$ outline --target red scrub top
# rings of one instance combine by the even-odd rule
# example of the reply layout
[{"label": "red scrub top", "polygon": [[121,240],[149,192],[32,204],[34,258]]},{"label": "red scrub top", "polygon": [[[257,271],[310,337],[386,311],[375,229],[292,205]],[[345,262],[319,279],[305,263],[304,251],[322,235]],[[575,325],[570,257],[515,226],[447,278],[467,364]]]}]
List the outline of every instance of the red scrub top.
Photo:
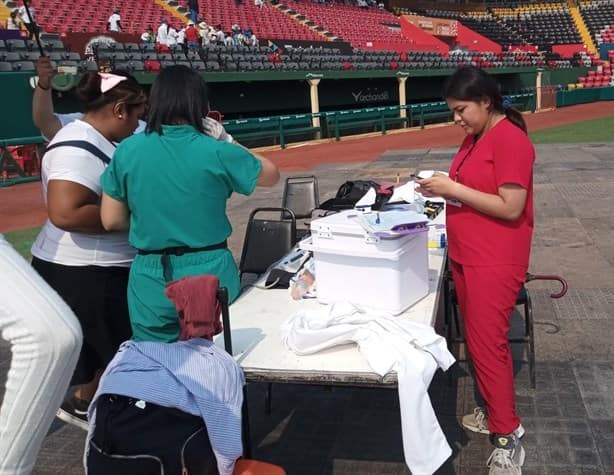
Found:
[{"label": "red scrub top", "polygon": [[528,266],[534,222],[533,203],[533,166],[535,159],[534,147],[525,133],[507,119],[503,119],[485,134],[479,141],[475,142],[475,136],[467,136],[452,163],[450,170],[450,177],[471,188],[490,194],[498,194],[498,188],[506,183],[516,184],[526,189],[528,193],[524,210],[519,218],[514,221],[504,220],[488,216],[464,204],[448,202],[446,209],[447,219],[448,254],[451,259],[461,264],[470,265],[503,265],[508,264]]}]

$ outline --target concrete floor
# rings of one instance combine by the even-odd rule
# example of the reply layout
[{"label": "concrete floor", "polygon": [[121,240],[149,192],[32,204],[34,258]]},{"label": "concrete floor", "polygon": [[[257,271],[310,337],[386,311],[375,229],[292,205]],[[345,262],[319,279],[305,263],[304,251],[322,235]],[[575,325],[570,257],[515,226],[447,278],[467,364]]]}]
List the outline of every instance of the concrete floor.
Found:
[{"label": "concrete floor", "polygon": [[[535,172],[535,205],[536,225],[530,269],[533,273],[554,273],[562,275],[569,281],[569,294],[561,300],[550,300],[549,293],[559,290],[556,285],[538,282],[528,284],[534,305],[537,363],[537,388],[530,388],[523,346],[515,345],[514,353],[517,358],[516,390],[518,410],[527,431],[523,441],[527,454],[523,475],[614,474],[614,229],[614,152],[609,144],[576,144],[539,146]],[[252,385],[249,400],[255,458],[271,461],[284,467],[288,474],[409,474],[403,460],[397,394],[395,390],[308,387],[291,385],[274,386],[272,414],[264,414],[264,387]],[[486,474],[485,463],[491,449],[487,437],[463,431],[459,424],[460,416],[471,411],[475,404],[475,388],[466,363],[459,363],[451,371],[452,378],[438,372],[430,390],[434,406],[455,453],[437,474]],[[321,166],[309,172],[318,176],[321,200],[331,197],[343,180],[364,178],[394,179],[398,173],[406,177],[415,169],[447,169],[454,151],[450,148],[418,151],[389,151],[372,163]],[[45,441],[34,474],[80,474],[84,432],[56,421]],[[255,207],[280,205],[283,183],[272,189],[259,191],[251,197],[232,197],[228,211],[234,226],[231,248],[238,259],[249,211]],[[0,380],[5,380],[8,352],[5,344],[0,361]],[[519,314],[513,316],[514,327],[521,323]]]}]

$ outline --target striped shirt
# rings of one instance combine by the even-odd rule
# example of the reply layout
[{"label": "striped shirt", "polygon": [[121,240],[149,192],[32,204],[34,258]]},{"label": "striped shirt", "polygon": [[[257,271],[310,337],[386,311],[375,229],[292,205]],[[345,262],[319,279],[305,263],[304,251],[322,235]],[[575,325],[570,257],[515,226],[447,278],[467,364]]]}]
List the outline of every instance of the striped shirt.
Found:
[{"label": "striped shirt", "polygon": [[241,410],[243,399],[244,376],[240,367],[229,354],[208,340],[197,338],[170,343],[125,341],[104,372],[97,392],[88,410],[89,425],[86,452],[95,430],[95,415],[97,399],[101,394],[115,394],[138,399],[165,407],[175,408],[190,414],[202,417],[205,423],[220,475],[231,475],[236,461],[242,454],[241,425]]}]

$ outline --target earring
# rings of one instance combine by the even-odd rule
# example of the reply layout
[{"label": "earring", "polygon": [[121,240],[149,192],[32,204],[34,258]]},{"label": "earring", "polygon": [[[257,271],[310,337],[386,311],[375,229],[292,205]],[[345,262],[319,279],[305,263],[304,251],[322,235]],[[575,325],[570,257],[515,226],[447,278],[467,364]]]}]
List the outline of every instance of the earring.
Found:
[{"label": "earring", "polygon": [[120,118],[121,120],[123,117],[121,114],[117,116]]}]

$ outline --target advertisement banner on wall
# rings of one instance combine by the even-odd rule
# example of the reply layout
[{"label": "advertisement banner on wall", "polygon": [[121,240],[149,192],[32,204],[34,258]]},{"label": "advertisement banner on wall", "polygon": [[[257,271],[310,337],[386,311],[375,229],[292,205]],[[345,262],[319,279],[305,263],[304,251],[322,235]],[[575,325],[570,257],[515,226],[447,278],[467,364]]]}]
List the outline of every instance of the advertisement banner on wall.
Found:
[{"label": "advertisement banner on wall", "polygon": [[458,34],[458,21],[449,19],[425,17],[416,15],[405,15],[410,22],[425,31],[435,36],[452,37],[456,37]]},{"label": "advertisement banner on wall", "polygon": [[107,32],[102,33],[84,32],[76,32],[72,33],[68,33],[60,39],[70,51],[77,52],[83,57],[88,57],[93,55],[93,49],[94,45],[102,45],[106,46],[113,43],[141,43],[140,35],[134,34]]}]

